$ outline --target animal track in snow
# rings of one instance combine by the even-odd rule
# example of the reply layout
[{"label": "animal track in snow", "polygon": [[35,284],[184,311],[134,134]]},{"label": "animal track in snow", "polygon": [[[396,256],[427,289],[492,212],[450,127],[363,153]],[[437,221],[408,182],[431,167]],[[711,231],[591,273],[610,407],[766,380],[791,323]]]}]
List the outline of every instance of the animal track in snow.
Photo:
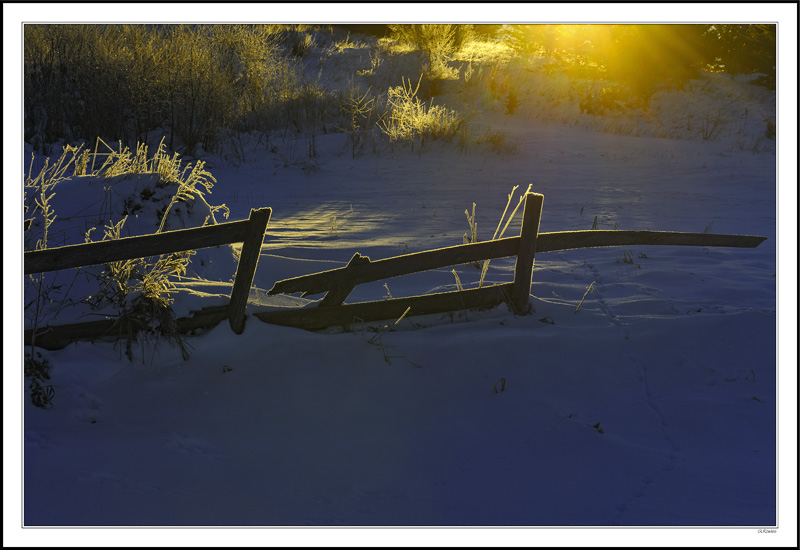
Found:
[{"label": "animal track in snow", "polygon": [[586,266],[590,270],[592,278],[594,282],[593,290],[595,295],[595,300],[603,314],[606,316],[611,323],[622,331],[625,341],[630,338],[629,332],[619,320],[611,307],[606,301],[604,297],[604,289],[603,278],[600,272],[592,263],[586,262]]},{"label": "animal track in snow", "polygon": [[167,436],[167,446],[184,453],[201,456],[214,460],[220,460],[224,459],[214,449],[202,441],[174,432]]},{"label": "animal track in snow", "polygon": [[620,516],[629,509],[631,504],[637,499],[642,497],[650,486],[669,472],[674,470],[678,457],[679,446],[668,431],[668,422],[657,401],[650,385],[647,366],[643,360],[633,356],[629,356],[630,360],[641,365],[642,373],[636,378],[644,384],[645,397],[649,408],[653,410],[659,419],[663,437],[669,448],[665,462],[661,467],[659,471],[648,475],[642,478],[638,487],[631,492],[631,497],[617,507],[618,512],[612,521],[612,525],[620,525]]},{"label": "animal track in snow", "polygon": [[42,435],[35,431],[31,430],[26,430],[24,436],[24,445],[29,447],[46,448],[50,447],[50,442],[48,437]]},{"label": "animal track in snow", "polygon": [[84,392],[79,395],[83,404],[80,408],[74,410],[73,415],[78,421],[91,424],[97,423],[101,418],[99,414],[102,407],[102,402],[96,398]]},{"label": "animal track in snow", "polygon": [[98,484],[120,490],[145,494],[153,494],[161,492],[155,485],[149,483],[127,479],[118,475],[104,471],[97,471],[81,476],[79,481]]},{"label": "animal track in snow", "polygon": [[358,499],[374,500],[397,499],[405,499],[409,497],[407,491],[398,491],[386,489],[360,486],[354,486],[351,491],[351,496]]},{"label": "animal track in snow", "polygon": [[82,482],[99,485],[118,490],[143,494],[169,494],[178,496],[189,499],[196,499],[197,495],[193,492],[181,489],[164,489],[155,484],[149,482],[134,480],[112,473],[105,471],[96,471],[81,475],[78,479]]}]

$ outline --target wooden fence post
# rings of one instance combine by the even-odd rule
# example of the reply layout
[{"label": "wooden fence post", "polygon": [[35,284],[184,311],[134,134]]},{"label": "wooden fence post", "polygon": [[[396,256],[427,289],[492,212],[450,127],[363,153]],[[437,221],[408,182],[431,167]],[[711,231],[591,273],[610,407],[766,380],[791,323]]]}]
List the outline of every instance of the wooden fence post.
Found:
[{"label": "wooden fence post", "polygon": [[236,334],[240,334],[244,331],[245,317],[245,312],[250,290],[254,277],[265,233],[271,214],[271,208],[264,208],[257,210],[251,210],[235,278],[229,306],[229,321],[232,329]]},{"label": "wooden fence post", "polygon": [[520,234],[520,241],[515,268],[514,281],[511,293],[511,307],[517,315],[528,314],[530,306],[529,300],[539,226],[543,203],[543,195],[535,193],[526,193],[525,203]]},{"label": "wooden fence post", "polygon": [[[329,291],[322,300],[318,307],[328,307],[341,305],[344,301],[354,289],[355,285],[346,282],[337,288]],[[369,257],[361,256],[360,253],[356,252],[347,265],[347,267],[363,264],[370,263]]]}]

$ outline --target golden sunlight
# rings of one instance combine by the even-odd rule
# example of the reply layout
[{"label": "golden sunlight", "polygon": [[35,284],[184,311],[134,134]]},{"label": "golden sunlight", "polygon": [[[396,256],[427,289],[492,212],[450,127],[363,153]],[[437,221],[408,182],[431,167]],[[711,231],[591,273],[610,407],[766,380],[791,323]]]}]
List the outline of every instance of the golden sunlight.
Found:
[{"label": "golden sunlight", "polygon": [[526,42],[527,51],[536,51],[560,64],[562,68],[579,76],[604,79],[627,85],[635,95],[649,95],[656,82],[670,81],[677,83],[684,81],[695,70],[703,65],[705,49],[714,42],[707,37],[708,25],[627,24],[623,25],[583,24],[579,25],[521,25],[518,39]]}]

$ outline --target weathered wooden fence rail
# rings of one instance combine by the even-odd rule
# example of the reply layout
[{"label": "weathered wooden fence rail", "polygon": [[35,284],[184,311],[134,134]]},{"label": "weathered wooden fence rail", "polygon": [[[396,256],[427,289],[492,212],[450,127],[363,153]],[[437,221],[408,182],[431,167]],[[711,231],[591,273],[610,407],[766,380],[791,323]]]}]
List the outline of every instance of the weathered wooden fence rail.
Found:
[{"label": "weathered wooden fence rail", "polygon": [[[245,310],[250,288],[253,281],[262,243],[271,214],[271,207],[251,211],[249,219],[198,228],[184,229],[149,235],[123,238],[116,240],[67,246],[24,253],[24,274],[40,273],[184,251],[242,242],[242,249],[235,277],[229,305],[223,308],[216,307],[195,313],[192,317],[177,320],[178,327],[187,330],[228,318],[232,329],[238,334],[243,331],[245,320]],[[116,320],[111,319],[58,327],[44,328],[45,341],[40,343],[45,347],[47,340],[58,343],[71,336],[79,338],[102,334],[117,325]],[[26,342],[31,340],[30,330],[25,333]]]},{"label": "weathered wooden fence rail", "polygon": [[488,287],[410,297],[323,307],[297,309],[293,308],[282,311],[273,311],[255,312],[254,316],[267,323],[296,327],[311,330],[340,325],[350,325],[362,321],[367,322],[388,319],[398,319],[410,308],[408,315],[422,315],[476,308],[491,308],[510,300],[513,283],[505,283]]},{"label": "weathered wooden fence rail", "polygon": [[24,255],[24,274],[31,274],[73,268],[197,249],[243,241],[246,229],[250,223],[249,219],[217,225],[170,231],[158,234],[122,238],[115,240],[73,245],[27,252]]},{"label": "weathered wooden fence rail", "polygon": [[[116,319],[111,318],[72,324],[41,327],[37,333],[35,344],[46,349],[59,349],[73,342],[80,340],[89,340],[106,337],[120,339],[136,333],[139,328],[136,324],[123,319]],[[179,333],[185,334],[197,329],[212,327],[229,318],[230,310],[228,305],[222,306],[211,306],[195,312],[191,316],[176,319],[176,328]],[[25,333],[25,345],[32,345],[32,331],[28,329]]]},{"label": "weathered wooden fence rail", "polygon": [[[520,236],[460,245],[373,261],[357,252],[345,267],[276,282],[268,294],[300,293],[304,296],[326,293],[323,299],[314,307],[254,312],[254,316],[264,322],[313,330],[332,326],[396,318],[405,315],[421,315],[494,306],[504,302],[516,313],[523,314],[529,310],[530,291],[536,253],[592,247],[652,245],[756,247],[767,238],[759,236],[650,231],[599,230],[538,233],[544,196],[536,193],[527,193],[525,199]],[[184,332],[203,326],[214,325],[227,317],[234,331],[239,335],[244,329],[246,305],[271,209],[252,210],[249,220],[108,242],[79,245],[25,254],[25,274],[160,254],[237,242],[244,243],[229,306],[207,308],[177,321],[178,329]],[[512,256],[516,256],[513,282],[480,288],[377,301],[348,304],[342,303],[357,285],[428,270]],[[114,319],[64,327],[51,327],[56,332],[50,340],[62,346],[64,340],[97,336],[99,331],[108,331],[116,325]]]},{"label": "weathered wooden fence rail", "polygon": [[751,248],[756,247],[767,238],[759,236],[697,233],[650,231],[603,230],[588,230],[582,231],[540,233],[537,245],[537,252],[547,252],[580,248],[645,245],[701,246],[736,247]]}]

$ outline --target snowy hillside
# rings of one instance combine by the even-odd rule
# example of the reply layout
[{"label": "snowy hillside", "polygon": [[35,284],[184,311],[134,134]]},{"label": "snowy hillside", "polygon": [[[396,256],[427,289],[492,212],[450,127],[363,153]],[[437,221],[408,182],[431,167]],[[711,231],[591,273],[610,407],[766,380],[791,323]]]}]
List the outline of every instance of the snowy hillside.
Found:
[{"label": "snowy hillside", "polygon": [[[707,72],[681,89],[660,88],[643,107],[626,98],[587,110],[581,101],[598,84],[553,73],[537,56],[517,58],[490,47],[466,49],[449,63],[456,77],[425,100],[467,114],[471,135],[482,139],[389,144],[376,129],[364,133],[356,155],[353,137],[339,130],[272,135],[242,134],[223,151],[186,155],[183,164],[204,162],[214,187],[170,210],[169,229],[246,219],[253,208],[273,208],[251,292],[244,334],[234,335],[227,322],[185,338],[188,360],[172,342],[152,337],[139,339],[129,361],[123,341],[82,341],[58,350],[35,350],[48,363],[52,399],[46,408],[34,406],[26,383],[23,410],[23,524],[27,527],[107,526],[286,527],[746,527],[740,539],[755,546],[755,530],[778,525],[777,499],[786,481],[777,474],[779,390],[793,367],[779,361],[778,316],[779,243],[784,236],[776,218],[779,195],[775,131],[776,93],[751,82],[752,78]],[[479,241],[492,239],[513,189],[512,207],[527,187],[545,196],[540,232],[598,229],[655,230],[767,236],[758,248],[647,246],[583,249],[536,254],[531,294],[532,314],[517,317],[506,306],[351,325],[313,332],[261,323],[252,313],[276,308],[314,307],[323,296],[267,296],[275,281],[344,266],[356,251],[373,260],[463,243],[474,207]],[[174,189],[151,174],[115,177],[73,176],[55,185],[50,247],[102,236],[103,226],[128,216],[125,228],[135,235],[155,232]],[[319,38],[303,61],[305,74],[330,86],[386,91],[414,68],[416,51],[376,60],[377,38],[354,35]],[[240,247],[231,245],[196,251],[173,297],[176,316],[228,303]],[[114,316],[113,304],[82,300],[97,290],[98,268],[45,275],[54,293],[38,324],[61,324]],[[468,264],[357,286],[346,303],[477,288],[481,270]],[[490,71],[489,58],[499,67],[490,78],[513,85],[518,102],[509,108],[508,93],[464,83],[465,71]],[[485,284],[512,282],[515,258],[491,261]],[[42,236],[41,220],[24,237],[27,250]],[[540,531],[523,531],[517,543],[536,546]],[[519,235],[520,211],[504,236]],[[37,287],[27,282],[23,300],[35,300]],[[25,330],[32,327],[31,309],[21,311]],[[272,532],[258,532],[264,545]]]}]

